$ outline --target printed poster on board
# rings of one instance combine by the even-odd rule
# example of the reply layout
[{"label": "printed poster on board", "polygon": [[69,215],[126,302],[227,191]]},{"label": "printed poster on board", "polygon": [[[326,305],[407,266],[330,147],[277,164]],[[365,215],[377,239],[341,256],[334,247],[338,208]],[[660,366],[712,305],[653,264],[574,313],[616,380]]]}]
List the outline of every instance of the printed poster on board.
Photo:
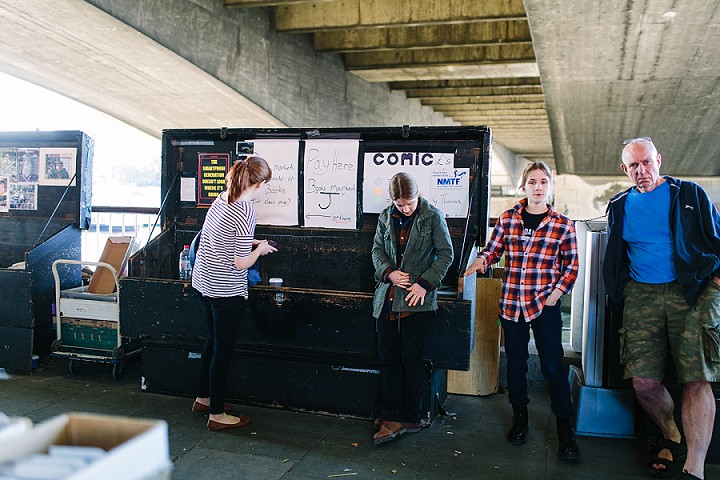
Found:
[{"label": "printed poster on board", "polygon": [[468,212],[470,184],[469,168],[454,168],[454,153],[420,152],[366,152],[364,158],[363,213],[379,213],[391,203],[388,189],[389,181],[396,173],[406,172],[413,176],[418,184],[420,195],[443,212],[446,218],[465,218]]},{"label": "printed poster on board", "polygon": [[229,169],[230,163],[230,155],[226,153],[198,153],[198,179],[197,190],[198,188],[197,203],[200,206],[210,206],[215,199],[225,188],[225,177]]}]

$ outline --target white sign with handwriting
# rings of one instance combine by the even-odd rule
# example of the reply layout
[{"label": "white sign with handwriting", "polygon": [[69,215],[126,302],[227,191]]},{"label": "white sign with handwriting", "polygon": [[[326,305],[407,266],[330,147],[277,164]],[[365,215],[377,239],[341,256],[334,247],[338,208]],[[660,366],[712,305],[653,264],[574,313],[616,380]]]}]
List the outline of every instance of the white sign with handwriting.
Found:
[{"label": "white sign with handwriting", "polygon": [[254,153],[265,159],[272,170],[272,179],[263,186],[260,196],[253,203],[257,213],[258,224],[271,225],[285,225],[290,226],[299,225],[298,190],[298,170],[299,140],[291,139],[256,139],[251,141],[254,145]]},{"label": "white sign with handwriting", "polygon": [[358,174],[358,162],[359,140],[340,140],[328,139],[326,140],[306,140],[304,156],[304,226],[343,229],[355,229],[357,224]]}]

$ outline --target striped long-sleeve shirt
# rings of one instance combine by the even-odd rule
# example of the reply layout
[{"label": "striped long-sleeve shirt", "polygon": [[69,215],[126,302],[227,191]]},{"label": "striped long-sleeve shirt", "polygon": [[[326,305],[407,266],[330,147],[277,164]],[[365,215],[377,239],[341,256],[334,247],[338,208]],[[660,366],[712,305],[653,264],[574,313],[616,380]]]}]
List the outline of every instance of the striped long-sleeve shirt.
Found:
[{"label": "striped long-sleeve shirt", "polygon": [[237,296],[248,297],[247,269],[238,270],[234,264],[234,257],[246,257],[250,255],[256,222],[256,212],[251,203],[246,201],[227,202],[224,194],[220,194],[212,204],[208,212],[203,226],[192,277],[192,286],[206,297],[228,297]]},{"label": "striped long-sleeve shirt", "polygon": [[505,253],[505,270],[500,303],[500,314],[502,318],[518,322],[521,316],[528,322],[539,316],[549,295],[556,288],[568,294],[576,281],[578,270],[578,257],[576,235],[573,222],[549,206],[549,211],[532,236],[525,236],[521,213],[527,204],[527,200],[523,199],[511,209],[503,213],[498,219],[487,245],[479,254],[489,265],[497,263]]}]

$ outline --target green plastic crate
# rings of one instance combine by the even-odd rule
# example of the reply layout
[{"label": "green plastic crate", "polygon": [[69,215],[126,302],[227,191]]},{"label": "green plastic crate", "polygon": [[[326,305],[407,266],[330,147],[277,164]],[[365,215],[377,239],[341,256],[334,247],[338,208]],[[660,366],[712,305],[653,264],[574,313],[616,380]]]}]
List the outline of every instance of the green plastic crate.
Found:
[{"label": "green plastic crate", "polygon": [[62,345],[64,346],[112,351],[117,345],[117,323],[112,321],[70,318],[71,317],[61,317],[61,329]]}]

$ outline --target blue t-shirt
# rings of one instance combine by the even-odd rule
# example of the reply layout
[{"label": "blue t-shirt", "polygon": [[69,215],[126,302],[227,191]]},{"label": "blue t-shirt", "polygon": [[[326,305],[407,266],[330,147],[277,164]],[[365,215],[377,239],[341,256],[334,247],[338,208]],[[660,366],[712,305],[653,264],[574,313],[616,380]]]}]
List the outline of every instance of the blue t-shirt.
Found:
[{"label": "blue t-shirt", "polygon": [[666,181],[649,192],[641,193],[633,188],[628,195],[625,204],[625,215],[623,231],[623,239],[628,243],[628,253],[630,261],[630,277],[639,282],[655,284],[673,282],[676,278],[673,260],[673,246],[669,222],[670,198],[670,184]]}]

